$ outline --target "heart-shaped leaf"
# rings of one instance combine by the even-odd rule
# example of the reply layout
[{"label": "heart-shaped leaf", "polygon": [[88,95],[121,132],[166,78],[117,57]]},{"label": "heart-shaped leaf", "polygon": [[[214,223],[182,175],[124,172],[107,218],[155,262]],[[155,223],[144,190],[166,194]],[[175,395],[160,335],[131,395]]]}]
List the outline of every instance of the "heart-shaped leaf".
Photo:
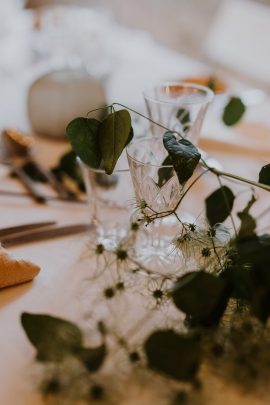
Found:
[{"label": "heart-shaped leaf", "polygon": [[263,184],[269,185],[270,187],[270,164],[266,164],[268,165],[263,166],[260,171],[259,175],[259,179],[258,181]]},{"label": "heart-shaped leaf", "polygon": [[30,341],[35,347],[37,350],[37,359],[40,361],[60,361],[65,357],[71,353],[73,353],[81,347],[82,343],[82,334],[79,328],[74,324],[65,320],[44,314],[35,314],[23,313],[21,317],[22,325]]},{"label": "heart-shaped leaf", "polygon": [[35,314],[23,313],[21,317],[22,325],[30,341],[37,350],[37,359],[42,362],[61,362],[64,358],[72,355],[81,361],[90,373],[98,370],[102,365],[106,355],[106,349],[105,344],[95,348],[86,348],[82,346],[83,338],[81,330],[75,324],[60,318],[56,318],[46,314]]},{"label": "heart-shaped leaf", "polygon": [[163,373],[177,380],[190,381],[194,379],[200,363],[200,343],[197,337],[178,334],[171,329],[157,331],[155,332],[148,337],[144,344],[144,349],[146,353],[149,368],[153,369],[161,373]]},{"label": "heart-shaped leaf", "polygon": [[245,112],[246,108],[242,101],[239,97],[232,97],[229,101],[224,110],[222,119],[223,119],[224,124],[228,126],[232,126],[239,122],[243,116]]},{"label": "heart-shaped leaf", "polygon": [[191,272],[181,277],[174,287],[172,294],[173,301],[177,308],[184,312],[191,320],[193,325],[211,326],[218,323],[226,308],[229,297],[229,292],[228,283],[224,279],[202,271]]},{"label": "heart-shaped leaf", "polygon": [[222,223],[230,214],[233,207],[235,197],[230,189],[226,186],[223,186],[218,189],[214,191],[211,195],[207,197],[205,201],[206,207],[206,215],[210,225],[213,226],[217,223]]},{"label": "heart-shaped leaf", "polygon": [[105,171],[108,175],[112,173],[119,157],[132,136],[133,132],[131,129],[131,119],[130,115],[128,111],[123,109],[112,113],[108,115],[106,119],[100,124],[98,131],[99,140],[100,148],[104,166]]},{"label": "heart-shaped leaf", "polygon": [[91,167],[96,168],[100,167],[101,159],[101,153],[98,138],[98,129],[100,124],[99,120],[80,117],[76,118],[69,123],[66,130],[67,136],[70,143],[75,152],[80,158],[84,163]]},{"label": "heart-shaped leaf", "polygon": [[192,175],[199,161],[201,156],[197,149],[191,142],[186,139],[177,140],[173,132],[167,131],[163,136],[163,142],[166,149],[170,157],[175,171],[178,177],[180,184],[183,185]]}]

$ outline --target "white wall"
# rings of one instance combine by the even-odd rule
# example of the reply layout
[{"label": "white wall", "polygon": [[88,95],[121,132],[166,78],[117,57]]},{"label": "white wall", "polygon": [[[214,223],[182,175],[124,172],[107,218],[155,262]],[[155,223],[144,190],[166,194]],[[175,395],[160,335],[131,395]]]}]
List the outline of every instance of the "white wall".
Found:
[{"label": "white wall", "polygon": [[170,47],[196,57],[200,51],[202,43],[218,7],[222,0],[128,0],[108,0],[117,19],[121,24],[149,31],[158,41]]}]

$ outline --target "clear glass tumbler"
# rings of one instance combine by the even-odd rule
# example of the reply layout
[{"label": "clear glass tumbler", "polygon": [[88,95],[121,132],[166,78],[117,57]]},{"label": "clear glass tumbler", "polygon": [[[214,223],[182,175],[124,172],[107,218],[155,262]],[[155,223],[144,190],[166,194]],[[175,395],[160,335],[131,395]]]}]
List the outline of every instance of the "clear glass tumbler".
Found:
[{"label": "clear glass tumbler", "polygon": [[104,170],[92,168],[79,161],[81,167],[86,189],[90,212],[90,219],[95,228],[98,241],[109,247],[117,244],[122,238],[126,236],[127,232],[130,227],[130,216],[132,204],[134,200],[134,196],[128,163],[121,160],[114,171],[113,175],[107,175]]},{"label": "clear glass tumbler", "polygon": [[[171,242],[174,237],[181,232],[182,226],[178,218],[174,214],[168,215],[166,214],[175,208],[183,193],[183,187],[179,182],[178,178],[172,166],[163,164],[164,160],[168,154],[163,145],[163,139],[159,136],[152,137],[136,138],[127,148],[127,155],[130,169],[130,173],[133,184],[137,206],[136,217],[143,222],[145,231],[138,240],[137,248],[139,257],[145,263],[156,266],[170,264],[173,258]],[[159,218],[152,221],[152,219],[156,218],[158,213]],[[181,218],[181,212],[179,212],[179,218]]]},{"label": "clear glass tumbler", "polygon": [[207,87],[190,83],[180,82],[168,82],[156,86],[148,90],[144,91],[143,95],[146,103],[147,111],[149,118],[163,127],[151,123],[150,128],[152,135],[160,135],[164,133],[164,127],[177,132],[183,137],[189,139],[193,144],[197,144],[205,115],[209,104],[213,99],[214,93]]}]

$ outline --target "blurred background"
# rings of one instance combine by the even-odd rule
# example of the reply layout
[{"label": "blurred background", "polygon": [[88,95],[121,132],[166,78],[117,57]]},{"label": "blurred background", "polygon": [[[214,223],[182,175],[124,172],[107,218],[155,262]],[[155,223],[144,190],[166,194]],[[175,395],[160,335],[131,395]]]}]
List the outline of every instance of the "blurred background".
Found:
[{"label": "blurred background", "polygon": [[63,127],[72,116],[85,113],[91,109],[113,101],[118,101],[137,108],[143,108],[142,89],[162,80],[176,80],[194,77],[214,76],[220,80],[227,90],[252,89],[249,95],[252,103],[270,91],[270,0],[78,0],[9,0],[0,4],[1,25],[0,30],[0,81],[1,87],[0,126],[15,126],[45,135],[63,136]]}]

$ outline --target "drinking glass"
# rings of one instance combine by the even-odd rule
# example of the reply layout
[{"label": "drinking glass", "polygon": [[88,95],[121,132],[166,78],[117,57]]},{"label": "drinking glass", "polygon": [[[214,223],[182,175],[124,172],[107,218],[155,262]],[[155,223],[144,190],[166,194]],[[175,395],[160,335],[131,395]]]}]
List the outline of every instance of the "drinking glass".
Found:
[{"label": "drinking glass", "polygon": [[180,133],[183,138],[186,138],[196,145],[198,142],[200,132],[207,109],[215,94],[207,87],[195,84],[183,82],[168,82],[156,86],[148,90],[144,91],[143,95],[146,103],[147,111],[149,118],[160,125],[151,123],[150,128],[152,135],[160,135],[164,133],[165,128]]},{"label": "drinking glass", "polygon": [[[162,163],[168,154],[163,145],[163,139],[159,136],[136,138],[127,148],[127,154],[131,177],[133,184],[137,206],[136,217],[145,224],[145,232],[140,234],[138,241],[137,248],[140,259],[145,263],[151,263],[155,266],[170,264],[173,258],[171,242],[174,236],[180,233],[182,228],[181,222],[174,214],[166,215],[167,211],[173,211],[182,195],[184,187],[180,184],[177,176],[172,166],[166,165]],[[165,217],[153,220],[158,214]]]},{"label": "drinking glass", "polygon": [[127,232],[130,227],[130,215],[132,200],[134,194],[130,177],[130,173],[127,162],[121,158],[115,169],[113,174],[107,175],[104,170],[92,168],[79,161],[81,168],[86,189],[87,197],[89,205],[90,220],[94,226],[99,243],[103,243],[106,247],[115,246],[122,238],[126,236]]}]

